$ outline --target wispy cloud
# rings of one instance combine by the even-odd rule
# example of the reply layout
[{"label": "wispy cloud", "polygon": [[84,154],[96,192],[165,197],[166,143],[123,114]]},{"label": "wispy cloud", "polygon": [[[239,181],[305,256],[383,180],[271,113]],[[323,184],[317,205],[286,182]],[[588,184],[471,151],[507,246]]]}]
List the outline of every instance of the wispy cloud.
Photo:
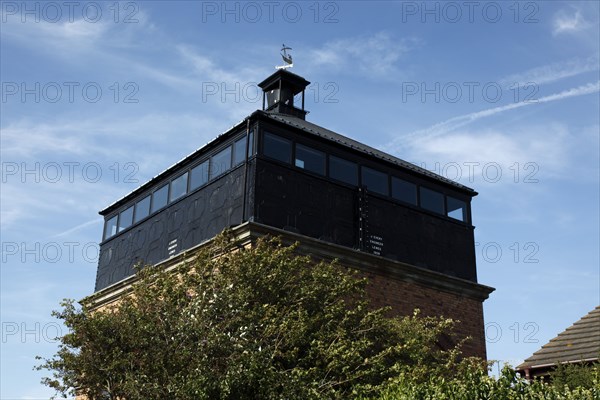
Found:
[{"label": "wispy cloud", "polygon": [[491,162],[496,163],[502,167],[504,171],[511,171],[507,169],[516,162],[521,164],[530,163],[535,163],[539,166],[543,166],[543,172],[545,177],[555,173],[566,167],[569,159],[568,154],[571,149],[569,139],[573,137],[568,127],[562,124],[531,125],[517,130],[512,129],[510,134],[502,130],[462,131],[442,136],[424,139],[410,146],[404,153],[409,153],[411,159],[420,160],[432,160],[445,164],[453,162],[460,164],[465,161],[479,163],[480,167]]},{"label": "wispy cloud", "polygon": [[104,41],[109,30],[109,24],[103,22],[89,23],[82,19],[71,22],[66,21],[54,23],[43,21],[36,23],[3,23],[3,34],[7,40],[14,40],[20,44],[47,52],[57,56],[72,56],[76,53],[83,52],[97,51],[96,45]]},{"label": "wispy cloud", "polygon": [[[150,159],[161,155],[166,144],[170,144],[170,148],[176,151],[175,145],[184,143],[172,143],[173,130],[180,132],[178,137],[183,138],[187,135],[198,138],[197,130],[203,130],[201,136],[207,140],[219,129],[218,117],[155,112],[140,115],[136,118],[107,115],[100,117],[65,118],[51,123],[25,119],[7,124],[2,130],[2,153],[14,159],[25,160],[43,160],[47,161],[61,157],[97,160],[107,157],[107,159],[130,159],[132,155],[124,145],[139,146],[143,144],[150,148],[158,149],[155,154],[151,154]],[[119,142],[122,146],[106,146],[107,142]]]},{"label": "wispy cloud", "polygon": [[103,219],[99,217],[92,220],[83,223],[59,233],[53,236],[53,238],[68,236],[73,233],[75,233],[81,230],[90,226],[96,225],[100,227],[101,226],[102,226]]},{"label": "wispy cloud", "polygon": [[[82,221],[89,221],[89,216],[119,196],[114,193],[125,194],[197,148],[199,143],[205,143],[225,129],[217,118],[180,114],[155,114],[132,118],[116,118],[109,115],[103,117],[61,120],[52,123],[24,120],[8,124],[2,128],[2,152],[3,162],[15,163],[17,174],[7,176],[0,193],[2,205],[1,216],[3,230],[34,223],[37,215],[60,215],[67,213],[86,215]],[[55,183],[44,178],[44,169],[51,163],[61,171],[61,178]],[[75,229],[86,228],[85,224],[73,228],[54,224],[46,235],[65,235]],[[96,164],[91,173],[99,168],[102,174],[98,182],[91,182],[83,172],[83,167],[89,164]],[[126,162],[135,166],[135,173],[125,183],[125,176],[134,169],[123,169]],[[71,175],[65,162],[77,163]],[[35,171],[23,177],[22,173],[24,169]],[[173,141],[173,132],[177,132],[178,141]],[[119,146],[110,146],[105,143],[119,143]],[[130,151],[144,147],[145,151]],[[71,215],[70,223],[76,219]]]},{"label": "wispy cloud", "polygon": [[217,64],[210,58],[197,52],[189,46],[181,44],[176,47],[178,53],[184,62],[186,64],[192,67],[192,69],[197,76],[201,76],[205,81],[228,82],[234,82],[239,81],[242,77],[238,74],[227,71],[217,66]]},{"label": "wispy cloud", "polygon": [[[598,175],[593,166],[598,164],[598,152],[597,125],[579,129],[560,122],[539,122],[506,128],[463,130],[414,142],[402,149],[402,157],[420,166],[447,178],[475,188],[485,201],[480,206],[494,210],[503,210],[500,214],[493,212],[478,216],[480,223],[497,224],[549,223],[545,215],[550,209],[540,209],[539,205],[549,194],[550,182],[568,182],[568,184],[597,185]],[[552,222],[556,227],[572,228],[573,211],[554,206]],[[592,139],[590,131],[596,131],[596,136]],[[480,237],[487,233],[479,230]]]},{"label": "wispy cloud", "polygon": [[514,103],[454,117],[442,122],[433,125],[427,128],[415,131],[396,139],[388,146],[393,148],[402,147],[402,144],[415,140],[420,140],[445,134],[483,118],[495,115],[515,109],[542,103],[546,103],[589,94],[599,92],[600,90],[600,81],[595,83],[591,83],[540,98],[535,101]]},{"label": "wispy cloud", "polygon": [[[7,22],[2,24],[3,41],[13,42],[31,49],[36,53],[44,53],[68,62],[75,63],[85,61],[89,62],[92,57],[97,57],[103,61],[124,50],[129,51],[133,48],[149,47],[145,43],[155,30],[146,13],[138,9],[136,16],[136,23],[114,23],[111,18],[103,18],[97,21],[89,21],[82,18],[71,20],[67,19],[51,22],[43,19],[39,21],[23,23],[19,20],[8,18]],[[138,38],[143,35],[147,36],[143,44]],[[107,9],[104,15],[108,15]]]},{"label": "wispy cloud", "polygon": [[192,74],[198,83],[203,82],[249,83],[253,81],[260,76],[264,69],[259,67],[250,65],[246,63],[240,64],[234,69],[227,69],[222,67],[217,61],[206,55],[200,53],[200,51],[188,45],[182,44],[176,45],[177,54],[181,57],[183,64],[187,67],[191,67]]},{"label": "wispy cloud", "polygon": [[507,86],[515,84],[522,86],[528,83],[534,83],[538,85],[554,82],[588,72],[597,71],[600,69],[600,62],[597,54],[586,59],[575,59],[562,62],[553,63],[548,65],[533,68],[523,72],[506,76],[498,82],[503,86]]},{"label": "wispy cloud", "polygon": [[397,71],[397,62],[408,52],[419,44],[418,39],[408,38],[398,38],[386,32],[379,32],[374,35],[340,39],[327,42],[320,48],[308,51],[308,64],[313,68],[327,67],[336,70],[346,69],[355,70],[380,77],[383,75]]},{"label": "wispy cloud", "polygon": [[556,13],[553,20],[553,35],[557,35],[565,33],[573,33],[581,31],[585,29],[590,26],[590,23],[585,19],[580,10],[576,9],[568,13],[566,10],[561,10]]}]

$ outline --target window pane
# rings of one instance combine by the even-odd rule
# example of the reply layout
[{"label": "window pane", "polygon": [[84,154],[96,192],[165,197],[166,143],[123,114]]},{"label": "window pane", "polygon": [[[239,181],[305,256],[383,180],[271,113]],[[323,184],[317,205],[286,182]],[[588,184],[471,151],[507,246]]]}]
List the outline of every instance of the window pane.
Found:
[{"label": "window pane", "polygon": [[411,204],[416,205],[417,203],[417,198],[416,185],[412,183],[393,177],[392,178],[392,197],[398,200]]},{"label": "window pane", "polygon": [[331,178],[347,183],[357,186],[358,182],[358,166],[354,163],[334,156],[330,156],[329,175]]},{"label": "window pane", "polygon": [[166,206],[167,202],[168,189],[168,185],[164,185],[164,186],[155,191],[152,196],[153,196],[152,205],[152,212],[156,211]]},{"label": "window pane", "polygon": [[119,222],[119,227],[118,231],[120,232],[125,229],[132,225],[133,221],[133,215],[134,207],[132,206],[125,210],[120,213]]},{"label": "window pane", "polygon": [[254,155],[254,138],[253,131],[252,129],[249,133],[249,140],[248,153],[248,157]]},{"label": "window pane", "polygon": [[369,191],[385,195],[388,195],[388,175],[382,172],[366,167],[362,167],[362,185],[366,186],[368,191]]},{"label": "window pane", "polygon": [[466,202],[447,196],[447,216],[457,220],[465,222],[467,221],[466,215]]},{"label": "window pane", "polygon": [[444,197],[441,193],[422,187],[420,188],[421,202],[421,207],[430,211],[432,211],[444,215]]},{"label": "window pane", "polygon": [[246,138],[244,135],[244,137],[234,143],[234,166],[244,162],[245,161],[246,145]]},{"label": "window pane", "polygon": [[264,133],[264,155],[271,158],[287,163],[291,163],[291,149],[292,151],[291,141],[288,140],[269,133]]},{"label": "window pane", "polygon": [[135,222],[137,222],[149,215],[150,209],[150,196],[148,196],[143,199],[139,201],[136,203],[135,214]]},{"label": "window pane", "polygon": [[211,157],[210,170],[210,179],[214,179],[214,178],[223,174],[228,171],[231,167],[231,145],[215,155]]},{"label": "window pane", "polygon": [[209,162],[205,161],[192,169],[191,172],[190,186],[190,190],[195,189],[203,185],[208,182],[208,170]]},{"label": "window pane", "polygon": [[321,175],[325,175],[325,155],[323,152],[309,148],[300,144],[296,144],[296,153],[295,166],[301,168],[305,169],[309,171],[317,173]]},{"label": "window pane", "polygon": [[187,180],[188,174],[187,172],[182,175],[174,179],[171,183],[170,200],[171,202],[183,196],[187,193]]},{"label": "window pane", "polygon": [[107,239],[117,233],[117,215],[115,215],[115,216],[109,219],[105,224],[104,239]]},{"label": "window pane", "polygon": [[271,107],[274,104],[279,101],[279,89],[274,89],[266,93],[267,104],[267,108]]}]

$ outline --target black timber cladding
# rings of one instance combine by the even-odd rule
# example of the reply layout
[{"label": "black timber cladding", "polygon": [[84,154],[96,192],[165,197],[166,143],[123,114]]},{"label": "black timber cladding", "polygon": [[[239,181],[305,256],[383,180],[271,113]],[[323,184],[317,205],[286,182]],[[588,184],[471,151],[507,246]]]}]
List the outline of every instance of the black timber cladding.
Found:
[{"label": "black timber cladding", "polygon": [[[133,267],[136,262],[154,264],[209,239],[225,228],[254,220],[261,223],[352,248],[362,249],[389,258],[476,282],[473,228],[470,224],[461,223],[369,193],[362,194],[368,201],[368,223],[361,232],[360,190],[264,158],[259,154],[204,187],[171,204],[146,220],[104,241],[101,246],[96,286],[97,291],[133,274]],[[461,199],[468,204],[476,192],[469,188],[314,124],[286,115],[257,111],[227,132],[173,166],[101,212],[108,219],[141,196],[179,174],[206,154],[242,132],[248,120],[253,129],[260,154],[260,132],[266,129],[335,155],[432,187]],[[246,172],[246,197],[242,194]]]},{"label": "black timber cladding", "polygon": [[[299,172],[293,166],[267,159],[259,154],[257,158],[255,202],[256,206],[255,221],[333,243],[370,252],[388,258],[476,282],[476,269],[474,231],[471,225],[460,222],[368,192],[363,197],[359,188],[309,173]],[[432,180],[429,174],[420,177],[414,176],[415,169],[399,170],[398,165],[406,162],[391,157],[384,165],[371,148],[363,149],[355,145],[350,149],[339,146],[344,138],[336,133],[338,140],[332,143],[330,136],[312,134],[306,135],[304,130],[290,129],[289,120],[302,121],[297,118],[277,115],[269,115],[271,121],[260,123],[261,131],[268,131],[339,157],[398,176],[454,196],[468,203],[475,192],[454,182],[440,179]],[[367,213],[365,222],[361,225],[361,213]],[[364,202],[361,208],[361,197],[367,200],[366,209]],[[285,126],[268,122],[284,122]]]},{"label": "black timber cladding", "polygon": [[[243,196],[243,182],[244,166],[242,165],[199,190],[170,205],[139,224],[134,226],[122,233],[116,235],[101,244],[95,291],[97,291],[134,274],[135,263],[155,264],[207,240],[215,236],[225,228],[242,224]],[[250,169],[254,168],[253,163],[249,164]]]}]

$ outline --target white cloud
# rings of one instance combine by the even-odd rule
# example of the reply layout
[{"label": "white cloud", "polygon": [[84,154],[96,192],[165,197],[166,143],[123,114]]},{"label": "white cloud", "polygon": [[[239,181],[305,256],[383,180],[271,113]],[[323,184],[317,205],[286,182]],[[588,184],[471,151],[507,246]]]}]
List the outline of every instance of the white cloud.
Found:
[{"label": "white cloud", "polygon": [[68,229],[53,236],[54,237],[61,237],[70,235],[81,230],[90,226],[94,226],[95,225],[98,227],[102,227],[102,225],[103,221],[101,217],[99,217],[92,220],[85,222],[74,227]]},{"label": "white cloud", "polygon": [[77,123],[70,123],[57,125],[53,125],[44,123],[34,123],[30,121],[21,121],[16,123],[10,124],[2,129],[2,152],[10,155],[12,159],[29,158],[41,154],[66,155],[81,155],[86,153],[89,149],[86,148],[85,139],[80,133],[83,126]]},{"label": "white cloud", "polygon": [[[131,155],[130,146],[137,147],[144,145],[158,153],[164,152],[164,145],[170,144],[170,149],[177,151],[176,145],[186,146],[184,138],[187,136],[199,138],[195,132],[201,131],[205,140],[221,132],[215,128],[220,126],[217,116],[159,113],[142,114],[136,118],[128,117],[117,118],[109,115],[93,118],[85,116],[74,118],[67,116],[62,120],[51,123],[40,122],[32,120],[24,120],[13,122],[2,128],[2,155],[10,154],[12,159],[36,160],[69,159],[73,158],[98,160],[104,157],[111,159],[129,159]],[[182,140],[174,143],[172,137],[174,130]],[[119,143],[119,146],[111,146],[106,143]],[[159,154],[151,154],[151,159]]]},{"label": "white cloud", "polygon": [[[183,114],[149,114],[134,118],[113,118],[109,117],[68,119],[51,124],[34,121],[21,121],[13,123],[2,129],[2,148],[3,168],[9,163],[15,163],[17,169],[16,174],[3,176],[1,196],[1,217],[3,230],[36,222],[36,216],[43,215],[58,217],[64,213],[81,214],[83,219],[70,218],[72,226],[54,225],[46,235],[50,236],[74,229],[73,225],[89,221],[89,217],[116,198],[129,192],[172,164],[174,160],[181,159],[226,129],[218,116],[199,116]],[[57,164],[62,176],[55,184],[44,177],[44,169],[51,163]],[[83,173],[83,165],[96,164],[102,173],[101,179],[96,182]],[[138,182],[125,182],[125,175],[133,172],[132,168],[124,169],[125,163],[133,163],[137,169],[132,177]],[[72,180],[66,162],[78,164],[73,167]],[[22,177],[23,169],[38,171]],[[90,177],[97,169],[91,168]],[[55,169],[49,169],[53,178]],[[108,145],[117,142],[118,146]],[[114,171],[117,164],[118,172]]]},{"label": "white cloud", "polygon": [[[572,229],[573,209],[565,213],[561,205],[540,207],[541,202],[549,196],[555,197],[562,192],[557,187],[563,183],[594,187],[598,187],[598,125],[575,128],[561,122],[512,125],[498,129],[474,130],[461,130],[444,135],[411,142],[402,150],[401,157],[415,164],[454,181],[476,189],[482,195],[477,206],[489,210],[502,210],[501,214],[487,211],[477,216],[477,220],[488,226],[508,224],[531,224],[548,223],[546,219],[550,211],[555,227]],[[485,230],[479,230],[478,236],[485,235]]]},{"label": "white cloud", "polygon": [[[85,63],[89,68],[89,63],[93,57],[101,58],[103,63],[110,59],[121,50],[130,50],[134,47],[148,49],[146,42],[155,30],[154,25],[150,22],[147,14],[139,10],[136,15],[137,23],[115,23],[107,10],[105,10],[101,19],[94,21],[81,18],[70,20],[68,16],[55,22],[45,20],[21,22],[21,19],[7,18],[7,23],[2,23],[3,40],[12,41],[32,49],[34,52],[45,53],[72,63]],[[144,35],[145,39],[143,43],[138,38]]]},{"label": "white cloud", "polygon": [[351,38],[339,39],[327,42],[320,48],[309,50],[306,62],[311,68],[318,68],[327,67],[336,70],[347,70],[354,71],[358,69],[361,73],[380,76],[398,71],[396,63],[419,42],[415,39],[397,38],[386,32],[380,32],[370,36],[363,36]]},{"label": "white cloud", "polygon": [[197,82],[193,79],[153,66],[136,62],[132,62],[128,64],[139,73],[149,79],[178,90],[191,89],[196,90]]},{"label": "white cloud", "polygon": [[433,125],[427,128],[415,131],[396,139],[385,147],[396,149],[402,146],[402,144],[417,140],[421,140],[445,134],[470,124],[473,122],[483,118],[495,115],[511,110],[527,106],[561,100],[573,97],[595,93],[600,91],[600,81],[595,83],[591,83],[559,92],[554,94],[541,97],[535,101],[513,103],[463,115],[457,116]]},{"label": "white cloud", "polygon": [[191,66],[196,76],[202,77],[204,81],[227,82],[234,82],[240,80],[240,75],[226,71],[218,66],[208,57],[200,54],[188,46],[181,44],[176,47],[178,53],[184,62],[186,64]]},{"label": "white cloud", "polygon": [[177,53],[182,59],[185,65],[192,67],[193,74],[197,79],[198,85],[202,82],[222,82],[234,84],[235,82],[246,83],[254,82],[257,77],[261,76],[262,68],[250,66],[243,62],[240,67],[230,70],[222,68],[216,61],[205,55],[201,54],[190,46],[182,44],[176,46]]},{"label": "white cloud", "polygon": [[533,83],[537,85],[554,82],[588,72],[597,71],[600,67],[598,55],[594,55],[586,59],[575,59],[534,68],[528,70],[520,73],[509,75],[501,79],[499,83],[504,86],[509,86],[515,84],[522,86],[528,83]]},{"label": "white cloud", "polygon": [[586,21],[582,14],[580,10],[575,10],[571,13],[561,10],[555,14],[553,22],[553,35],[558,35],[564,33],[573,33],[581,31],[585,29],[591,25]]},{"label": "white cloud", "polygon": [[442,136],[425,138],[412,144],[407,150],[413,160],[433,160],[442,164],[457,163],[463,167],[464,172],[468,172],[464,162],[478,163],[479,168],[488,163],[495,163],[500,165],[505,173],[516,163],[523,165],[527,163],[535,163],[539,168],[543,168],[544,177],[558,173],[568,166],[571,135],[566,126],[559,124],[551,124],[543,126],[529,126],[524,129],[514,130],[507,132],[495,130],[477,131],[462,131]]},{"label": "white cloud", "polygon": [[3,23],[3,35],[27,46],[36,48],[62,56],[71,55],[79,51],[89,51],[95,48],[96,44],[103,41],[109,29],[108,24],[100,22],[96,23],[90,23],[82,19],[71,22],[67,21],[54,23],[43,21],[36,23]]}]

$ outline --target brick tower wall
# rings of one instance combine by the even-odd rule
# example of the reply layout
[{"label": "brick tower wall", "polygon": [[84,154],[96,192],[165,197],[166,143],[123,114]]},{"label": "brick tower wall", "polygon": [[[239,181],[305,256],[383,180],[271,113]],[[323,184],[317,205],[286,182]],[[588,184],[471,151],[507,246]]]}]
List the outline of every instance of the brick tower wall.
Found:
[{"label": "brick tower wall", "polygon": [[467,337],[471,337],[463,346],[463,355],[468,356],[474,356],[486,359],[486,351],[485,334],[482,301],[465,296],[440,290],[415,283],[402,281],[374,273],[362,273],[368,280],[367,292],[372,304],[376,308],[391,306],[390,314],[396,316],[411,315],[416,307],[421,310],[421,316],[438,316],[460,321],[456,326],[455,332],[458,340]]}]

